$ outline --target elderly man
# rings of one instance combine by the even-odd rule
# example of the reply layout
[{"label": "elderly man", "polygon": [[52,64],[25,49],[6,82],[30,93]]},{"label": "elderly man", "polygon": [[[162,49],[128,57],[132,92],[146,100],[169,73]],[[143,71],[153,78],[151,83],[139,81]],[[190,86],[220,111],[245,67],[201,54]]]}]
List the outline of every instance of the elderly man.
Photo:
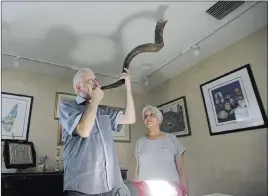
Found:
[{"label": "elderly man", "polygon": [[76,100],[70,101],[62,101],[60,108],[60,122],[63,128],[63,134],[66,138],[64,148],[64,194],[70,196],[84,196],[88,195],[105,196],[112,195],[117,186],[122,186],[122,179],[118,161],[116,154],[113,140],[112,131],[119,131],[122,124],[132,124],[136,121],[134,103],[131,90],[131,83],[128,70],[119,77],[125,80],[126,94],[126,107],[124,112],[111,107],[100,105],[100,102],[104,96],[103,92],[100,88],[100,85],[93,72],[89,69],[84,68],[77,72],[73,79],[73,86],[77,95]]}]

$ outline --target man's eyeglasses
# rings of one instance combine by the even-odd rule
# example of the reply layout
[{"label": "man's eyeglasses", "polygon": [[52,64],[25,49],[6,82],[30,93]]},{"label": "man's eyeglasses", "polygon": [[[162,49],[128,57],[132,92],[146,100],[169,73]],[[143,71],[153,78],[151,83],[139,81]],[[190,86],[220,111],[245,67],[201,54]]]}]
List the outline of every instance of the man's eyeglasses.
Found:
[{"label": "man's eyeglasses", "polygon": [[95,78],[96,79],[91,79],[84,82],[87,84],[91,84],[89,85],[93,84],[95,85],[95,84],[99,85],[100,84],[99,80]]}]

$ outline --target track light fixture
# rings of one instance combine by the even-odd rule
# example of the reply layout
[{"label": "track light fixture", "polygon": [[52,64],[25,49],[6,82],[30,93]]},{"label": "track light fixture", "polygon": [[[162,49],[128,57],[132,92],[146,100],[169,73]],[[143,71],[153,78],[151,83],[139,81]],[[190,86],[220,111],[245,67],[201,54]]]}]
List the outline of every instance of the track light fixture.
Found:
[{"label": "track light fixture", "polygon": [[200,55],[200,47],[196,45],[192,47],[192,53],[195,57],[196,56]]},{"label": "track light fixture", "polygon": [[20,57],[16,57],[14,60],[14,65],[16,68],[20,67],[19,58]]},{"label": "track light fixture", "polygon": [[143,83],[146,87],[147,85],[148,87],[149,81],[147,77],[144,77],[143,79]]}]

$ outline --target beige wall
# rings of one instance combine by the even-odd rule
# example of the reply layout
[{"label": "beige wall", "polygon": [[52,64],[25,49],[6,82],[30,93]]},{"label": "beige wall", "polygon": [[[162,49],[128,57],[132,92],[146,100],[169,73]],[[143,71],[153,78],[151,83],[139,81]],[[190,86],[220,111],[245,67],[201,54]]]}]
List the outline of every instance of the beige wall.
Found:
[{"label": "beige wall", "polygon": [[250,36],[199,64],[153,90],[150,98],[151,104],[158,105],[166,102],[181,96],[186,96],[190,121],[192,132],[192,136],[179,139],[187,149],[185,156],[185,161],[189,175],[190,189],[190,196],[196,196],[206,193],[218,192],[240,196],[248,196],[252,195],[257,196],[267,196],[267,129],[262,129],[242,132],[215,136],[210,136],[199,85],[214,78],[232,70],[240,66],[250,63],[252,68],[263,103],[267,110],[267,28],[262,30]]},{"label": "beige wall", "polygon": [[[57,137],[58,121],[54,119],[54,114],[55,98],[56,92],[74,93],[73,91],[72,82],[68,80],[60,79],[34,74],[24,73],[11,70],[2,70],[2,91],[7,92],[28,95],[34,96],[29,136],[29,141],[33,141],[38,155],[44,154],[49,156],[48,165],[48,169],[53,169],[56,159]],[[116,143],[116,147],[119,159],[120,165],[125,168],[129,169],[129,173],[130,180],[133,176],[135,164],[135,159],[132,152],[133,146],[133,142],[131,143]],[[125,107],[125,95],[123,91],[119,91],[107,90],[101,104],[104,104],[112,106]],[[131,126],[131,137],[134,144],[138,137],[142,135],[140,127],[141,122],[139,117],[136,124]],[[139,95],[134,95],[137,111],[139,116],[142,100]]]},{"label": "beige wall", "polygon": [[[182,142],[187,149],[185,156],[185,161],[189,175],[190,187],[190,196],[198,196],[207,193],[219,192],[238,196],[242,196],[252,195],[256,196],[267,195],[267,129],[249,131],[216,136],[209,136],[209,132],[199,85],[220,75],[248,63],[252,65],[253,72],[259,89],[262,100],[265,106],[267,105],[267,36],[266,29],[263,30],[245,39],[203,62],[153,90],[145,95],[134,95],[137,117],[137,123],[131,127],[131,131],[132,143],[116,143],[117,151],[121,165],[129,169],[129,178],[133,179],[135,160],[133,156],[133,148],[137,139],[146,132],[140,117],[142,106],[146,103],[157,105],[181,96],[186,96],[192,132],[192,136],[181,138]],[[2,70],[2,91],[25,94],[34,96],[34,100],[29,139],[35,142],[36,149],[38,154],[47,154],[50,158],[48,162],[49,167],[52,168],[56,158],[57,122],[53,117],[55,97],[57,91],[73,93],[71,82],[61,79],[52,78],[34,74],[29,74],[7,70]],[[124,107],[125,100],[123,92],[112,91],[105,91],[107,92],[103,101],[104,104]]]}]

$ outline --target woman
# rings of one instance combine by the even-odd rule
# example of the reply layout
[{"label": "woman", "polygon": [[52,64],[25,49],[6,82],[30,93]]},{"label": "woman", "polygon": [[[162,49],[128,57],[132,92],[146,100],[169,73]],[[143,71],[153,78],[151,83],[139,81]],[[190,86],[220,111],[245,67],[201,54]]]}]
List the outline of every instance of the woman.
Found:
[{"label": "woman", "polygon": [[159,180],[163,180],[173,182],[175,181],[180,183],[186,190],[188,193],[188,181],[185,167],[183,161],[183,154],[185,150],[179,140],[174,135],[162,132],[160,128],[163,118],[162,113],[155,107],[147,105],[143,110],[142,115],[145,125],[148,130],[147,134],[139,139],[136,144],[135,152],[134,152],[137,160],[136,169],[136,178],[138,181]]}]

